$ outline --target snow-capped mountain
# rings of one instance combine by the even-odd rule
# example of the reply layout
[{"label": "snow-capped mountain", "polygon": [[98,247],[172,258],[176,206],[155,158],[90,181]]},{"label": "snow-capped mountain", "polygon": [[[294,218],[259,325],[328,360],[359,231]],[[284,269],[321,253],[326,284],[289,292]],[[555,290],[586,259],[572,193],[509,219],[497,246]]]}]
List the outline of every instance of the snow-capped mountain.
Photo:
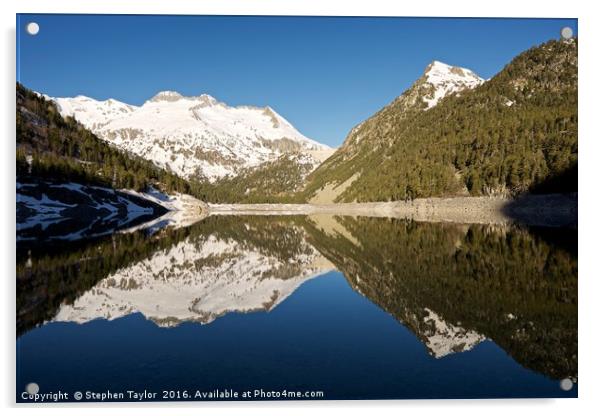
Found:
[{"label": "snow-capped mountain", "polygon": [[168,249],[155,252],[150,258],[119,270],[102,280],[72,303],[62,305],[55,317],[54,321],[71,321],[82,323],[99,318],[111,320],[134,313],[140,313],[160,326],[175,326],[186,321],[202,323],[208,323],[230,312],[270,311],[290,295],[304,282],[333,269],[332,265],[312,246],[303,241],[298,254],[285,260],[246,243],[229,238],[219,238],[212,234],[198,239],[188,238]]},{"label": "snow-capped mountain", "polygon": [[[374,129],[378,130],[379,126],[386,125],[391,121],[384,122],[383,119],[396,118],[405,118],[409,115],[421,110],[425,111],[434,107],[445,97],[454,94],[459,94],[463,91],[473,89],[486,81],[469,69],[448,65],[439,61],[432,61],[425,69],[422,75],[413,83],[411,87],[376,114],[358,125],[351,130],[339,152],[345,152],[371,134]],[[380,140],[378,134],[375,139]]]},{"label": "snow-capped mountain", "polygon": [[439,61],[434,61],[428,65],[422,79],[418,82],[430,89],[422,98],[427,105],[427,109],[434,107],[441,99],[453,93],[456,93],[466,89],[472,89],[482,84],[484,80],[470,70],[465,68],[448,65]]},{"label": "snow-capped mountain", "polygon": [[370,161],[371,169],[364,170],[364,159],[378,150],[377,154],[382,154],[382,149],[390,147],[398,133],[391,135],[383,133],[396,129],[412,117],[419,117],[426,111],[436,106],[445,97],[471,90],[486,82],[469,69],[447,65],[439,61],[433,61],[425,69],[421,76],[406,90],[386,106],[369,118],[355,126],[348,134],[342,146],[335,151],[330,159],[312,172],[305,187],[305,191],[309,200],[328,202],[342,201],[342,196],[351,185],[378,165]]},{"label": "snow-capped mountain", "polygon": [[57,98],[47,97],[55,102],[62,116],[72,116],[86,127],[94,132],[107,124],[112,120],[121,117],[134,111],[137,107],[129,105],[113,99],[109,99],[104,101],[98,101],[82,95],[71,98]]},{"label": "snow-capped mountain", "polygon": [[316,166],[332,152],[330,148],[306,137],[298,131],[285,119],[269,107],[229,106],[206,94],[190,97],[186,97],[174,91],[162,91],[140,106],[129,105],[112,99],[99,101],[83,96],[68,98],[50,98],[57,104],[61,115],[73,117],[101,138],[124,150],[140,156],[187,178],[205,178],[211,181],[229,175],[235,176],[240,170],[276,160],[283,154],[303,154],[310,158]]},{"label": "snow-capped mountain", "polygon": [[393,101],[390,105],[384,108],[394,108],[396,112],[419,109],[420,110],[427,110],[435,106],[444,98],[453,94],[458,94],[466,90],[473,89],[486,81],[470,70],[465,68],[450,65],[435,60],[426,67],[422,75],[413,83],[411,87]]}]

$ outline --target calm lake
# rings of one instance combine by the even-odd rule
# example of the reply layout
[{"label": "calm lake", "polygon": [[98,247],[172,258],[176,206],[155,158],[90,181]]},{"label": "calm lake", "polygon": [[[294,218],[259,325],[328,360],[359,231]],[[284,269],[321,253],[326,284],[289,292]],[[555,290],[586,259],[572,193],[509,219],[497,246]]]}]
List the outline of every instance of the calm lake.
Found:
[{"label": "calm lake", "polygon": [[73,392],[124,393],[128,390],[155,392],[154,399],[192,400],[195,392],[251,392],[250,400],[293,398],[281,392],[299,392],[301,399],[371,399],[577,397],[577,383],[568,391],[559,388],[561,379],[577,380],[577,230],[505,226],[421,223],[401,219],[319,216],[210,216],[189,227],[123,232],[92,241],[17,247],[17,402],[28,383],[37,382],[41,392]]}]

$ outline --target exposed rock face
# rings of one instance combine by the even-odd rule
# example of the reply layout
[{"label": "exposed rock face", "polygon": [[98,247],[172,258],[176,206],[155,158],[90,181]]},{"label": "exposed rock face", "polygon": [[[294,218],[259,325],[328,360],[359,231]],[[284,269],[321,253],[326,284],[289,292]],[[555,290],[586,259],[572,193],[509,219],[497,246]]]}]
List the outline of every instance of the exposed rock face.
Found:
[{"label": "exposed rock face", "polygon": [[425,91],[422,95],[422,101],[426,103],[426,110],[434,107],[444,97],[454,93],[458,93],[464,90],[474,88],[482,84],[485,81],[469,69],[458,67],[448,65],[438,61],[433,61],[426,69],[422,78],[414,85]]}]

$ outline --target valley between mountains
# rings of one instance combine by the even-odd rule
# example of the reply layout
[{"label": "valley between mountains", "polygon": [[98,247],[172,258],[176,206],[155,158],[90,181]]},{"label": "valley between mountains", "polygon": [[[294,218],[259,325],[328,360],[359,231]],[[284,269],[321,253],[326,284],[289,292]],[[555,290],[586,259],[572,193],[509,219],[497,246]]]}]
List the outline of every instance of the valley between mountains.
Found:
[{"label": "valley between mountains", "polygon": [[474,222],[521,222],[540,225],[577,225],[577,39],[553,40],[519,54],[491,79],[485,80],[470,70],[433,61],[409,88],[375,114],[354,127],[337,150],[306,137],[272,107],[230,106],[206,94],[188,97],[173,91],[161,91],[138,107],[115,100],[98,101],[87,96],[50,97],[17,83],[17,239],[78,239],[149,224],[190,223],[209,214],[325,214],[407,217],[422,221]]}]

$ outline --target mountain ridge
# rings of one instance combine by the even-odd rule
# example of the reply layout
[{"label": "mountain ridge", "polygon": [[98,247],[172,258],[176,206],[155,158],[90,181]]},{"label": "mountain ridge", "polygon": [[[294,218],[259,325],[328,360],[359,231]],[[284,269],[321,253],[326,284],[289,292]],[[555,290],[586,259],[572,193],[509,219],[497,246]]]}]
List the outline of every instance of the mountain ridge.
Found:
[{"label": "mountain ridge", "polygon": [[415,80],[409,88],[387,105],[370,117],[353,127],[341,146],[339,154],[361,141],[363,130],[380,114],[395,111],[400,112],[399,116],[403,118],[411,116],[415,112],[427,110],[437,105],[439,101],[449,95],[459,93],[464,90],[474,88],[485,81],[470,70],[462,67],[452,66],[436,60],[428,64],[420,77]]},{"label": "mountain ridge", "polygon": [[174,91],[160,91],[140,106],[135,106],[112,99],[99,101],[86,97],[49,97],[57,104],[61,115],[74,117],[104,140],[124,150],[142,157],[187,179],[213,181],[228,176],[236,176],[240,170],[257,166],[277,159],[284,154],[299,153],[312,157],[315,167],[322,161],[315,157],[315,152],[328,151],[330,147],[308,138],[302,134],[287,120],[270,107],[260,107],[244,105],[232,107],[207,94],[189,97]]}]

